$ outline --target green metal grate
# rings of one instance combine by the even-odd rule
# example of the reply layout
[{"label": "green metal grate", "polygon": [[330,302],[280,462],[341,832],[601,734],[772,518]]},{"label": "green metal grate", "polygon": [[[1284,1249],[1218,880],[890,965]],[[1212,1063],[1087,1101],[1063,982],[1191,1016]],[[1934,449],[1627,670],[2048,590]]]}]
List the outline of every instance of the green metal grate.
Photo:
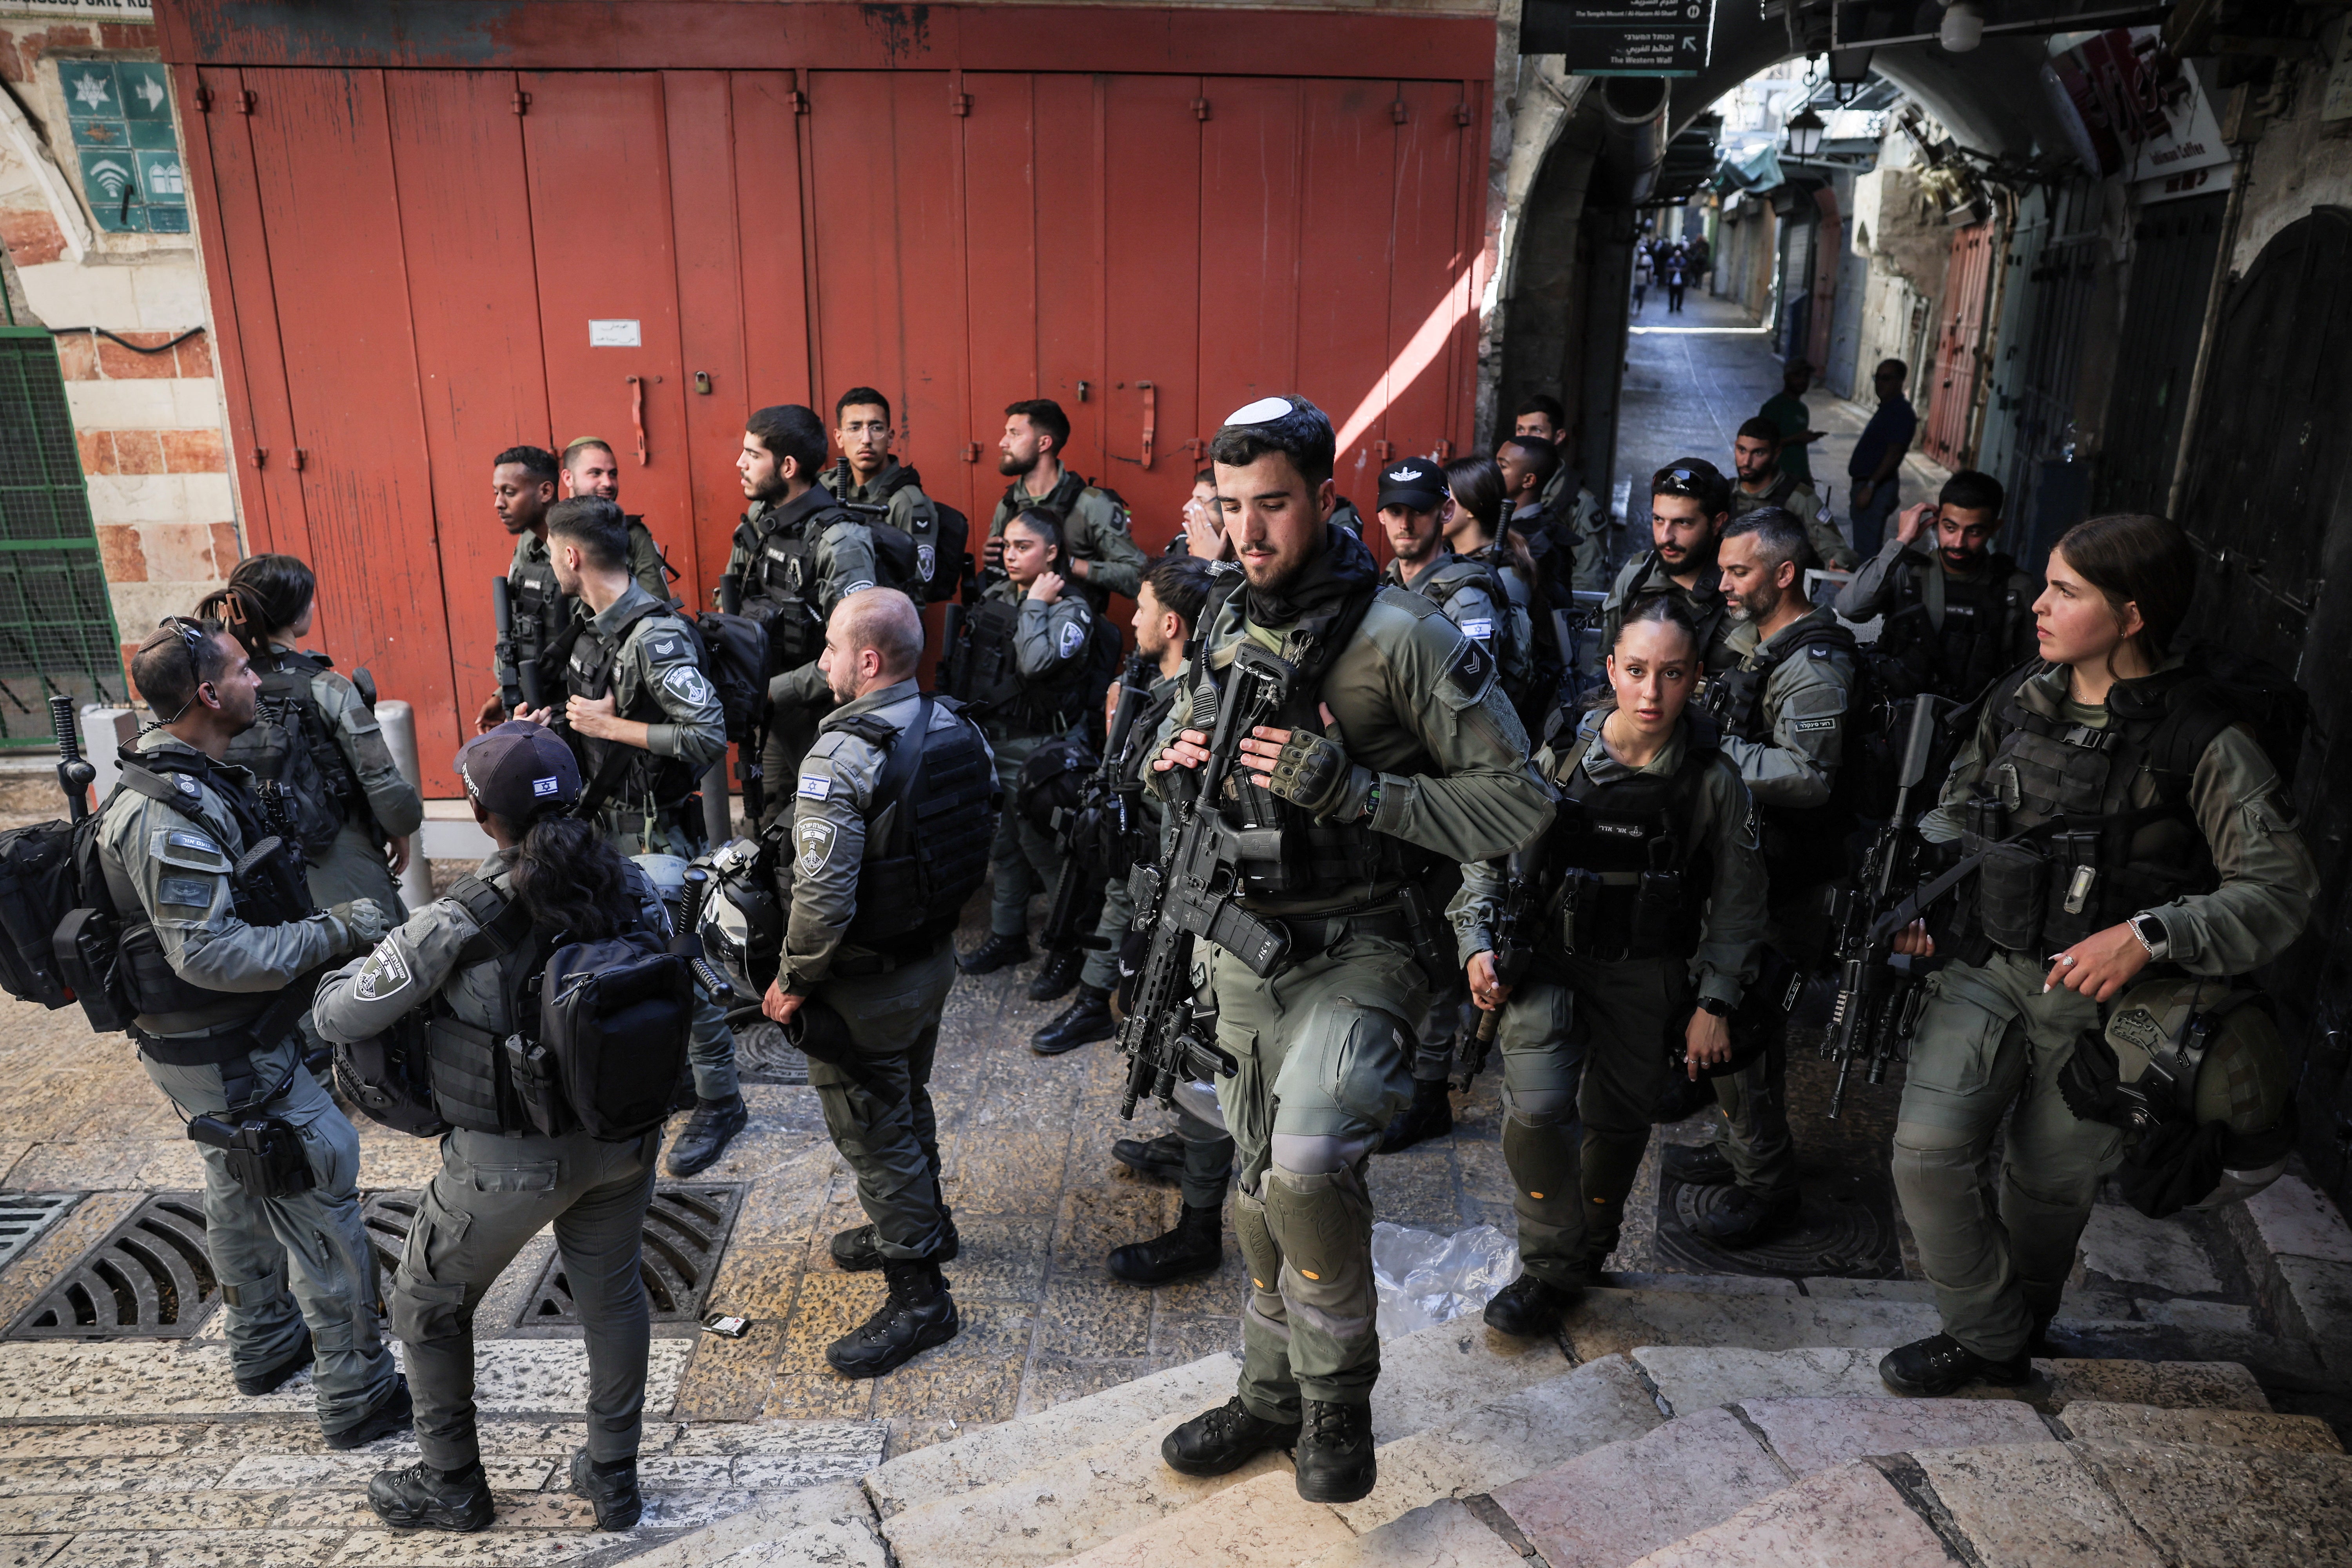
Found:
[{"label": "green metal grate", "polygon": [[34,749],[50,743],[47,698],[61,691],[81,703],[121,703],[125,698],[119,638],[109,600],[55,342],[46,329],[0,327],[0,749]]}]

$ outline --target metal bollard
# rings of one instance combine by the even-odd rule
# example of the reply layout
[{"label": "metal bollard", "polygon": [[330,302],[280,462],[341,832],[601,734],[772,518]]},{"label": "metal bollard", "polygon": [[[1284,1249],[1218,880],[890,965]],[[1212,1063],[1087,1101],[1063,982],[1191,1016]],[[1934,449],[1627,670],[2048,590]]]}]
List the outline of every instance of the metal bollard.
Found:
[{"label": "metal bollard", "polygon": [[727,755],[723,752],[701,778],[700,786],[707,839],[710,847],[715,849],[731,841],[733,837],[729,785]]},{"label": "metal bollard", "polygon": [[[413,706],[405,700],[382,700],[373,709],[387,745],[403,777],[421,794],[421,772]],[[399,879],[401,897],[411,912],[424,909],[435,900],[430,865],[423,850],[422,826],[411,839],[409,864]]]}]

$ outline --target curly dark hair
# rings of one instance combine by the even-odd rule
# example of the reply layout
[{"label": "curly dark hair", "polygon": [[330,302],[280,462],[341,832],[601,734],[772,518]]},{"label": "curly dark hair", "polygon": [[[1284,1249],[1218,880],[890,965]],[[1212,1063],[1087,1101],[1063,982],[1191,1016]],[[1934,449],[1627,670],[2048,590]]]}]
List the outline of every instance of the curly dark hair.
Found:
[{"label": "curly dark hair", "polygon": [[531,823],[523,836],[510,879],[511,887],[541,931],[562,933],[572,941],[594,941],[611,937],[634,921],[640,910],[628,873],[628,864],[590,821],[566,815],[547,815]]}]

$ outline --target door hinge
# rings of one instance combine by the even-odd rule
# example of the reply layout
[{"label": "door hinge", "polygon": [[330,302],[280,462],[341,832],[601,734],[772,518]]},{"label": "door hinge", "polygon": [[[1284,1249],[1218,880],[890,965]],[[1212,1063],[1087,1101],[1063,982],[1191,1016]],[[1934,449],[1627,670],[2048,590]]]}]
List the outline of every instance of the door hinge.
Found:
[{"label": "door hinge", "polygon": [[257,447],[251,449],[250,459],[253,467],[258,469],[265,467],[268,456],[268,448],[261,447]]},{"label": "door hinge", "polygon": [[1454,121],[1457,125],[1465,127],[1473,123],[1474,116],[1471,107],[1465,103],[1457,105],[1454,110]]},{"label": "door hinge", "polygon": [[1405,124],[1409,118],[1409,108],[1406,102],[1401,99],[1393,101],[1391,106],[1391,119],[1396,124]]},{"label": "door hinge", "polygon": [[1450,460],[1453,455],[1453,445],[1448,439],[1441,437],[1434,444],[1432,456],[1440,462]]},{"label": "door hinge", "polygon": [[981,448],[979,444],[975,442],[965,443],[962,451],[962,459],[968,463],[976,463],[980,460]]},{"label": "door hinge", "polygon": [[194,100],[198,113],[210,114],[215,95],[210,88],[199,85],[194,93]]},{"label": "door hinge", "polygon": [[239,113],[250,115],[255,112],[257,103],[257,94],[252,89],[242,89],[237,94]]},{"label": "door hinge", "polygon": [[513,112],[519,116],[526,115],[531,100],[531,95],[527,91],[517,89],[512,95],[511,102]]},{"label": "door hinge", "polygon": [[303,470],[306,467],[307,461],[307,449],[296,446],[293,449],[293,468],[298,471]]},{"label": "door hinge", "polygon": [[790,94],[790,100],[793,112],[797,114],[805,114],[810,112],[810,101],[806,92],[794,88]]},{"label": "door hinge", "polygon": [[1385,464],[1390,460],[1392,451],[1391,444],[1383,438],[1371,443],[1373,459],[1378,463]]},{"label": "door hinge", "polygon": [[1206,121],[1211,119],[1211,104],[1208,99],[1203,97],[1192,100],[1191,105],[1198,121]]},{"label": "door hinge", "polygon": [[952,113],[960,117],[970,116],[972,103],[971,94],[961,91],[951,91],[950,95],[950,106]]}]

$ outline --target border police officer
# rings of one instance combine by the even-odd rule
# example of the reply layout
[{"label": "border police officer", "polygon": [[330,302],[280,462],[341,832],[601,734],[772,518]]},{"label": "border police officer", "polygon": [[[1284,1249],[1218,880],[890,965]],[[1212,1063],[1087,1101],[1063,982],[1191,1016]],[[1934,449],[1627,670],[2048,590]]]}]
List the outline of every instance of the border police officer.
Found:
[{"label": "border police officer", "polygon": [[[1516,884],[1494,863],[1464,867],[1465,886],[1453,911],[1473,1002],[1500,1015],[1495,1035],[1504,1062],[1503,1152],[1512,1180],[1523,1273],[1486,1305],[1487,1324],[1517,1336],[1549,1333],[1580,1287],[1594,1281],[1619,1241],[1624,1210],[1672,1066],[1661,1042],[1677,1041],[1690,1076],[1731,1059],[1730,1018],[1758,972],[1767,894],[1753,810],[1738,769],[1717,747],[1710,722],[1685,710],[1700,673],[1696,631],[1670,596],[1650,595],[1635,605],[1604,665],[1613,692],[1536,760],[1563,801],[1550,830],[1524,858]],[[1507,900],[1515,906],[1512,942],[1528,959],[1526,979],[1513,985],[1497,974],[1496,949]],[[1570,1135],[1581,1120],[1581,1151]]]},{"label": "border police officer", "polygon": [[845,1269],[883,1269],[889,1296],[866,1322],[827,1347],[827,1362],[850,1378],[878,1377],[957,1333],[960,1320],[939,1266],[957,1256],[958,1239],[940,1194],[936,1121],[928,1086],[943,1007],[955,977],[951,937],[963,904],[982,880],[996,792],[988,742],[953,700],[925,696],[915,685],[923,630],[912,600],[893,589],[852,594],[834,611],[821,659],[838,706],[826,717],[796,781],[791,838],[778,877],[788,910],[781,967],[762,1004],[768,1017],[798,1026],[832,1140],[854,1170],[869,1224],[835,1237],[831,1251]]},{"label": "border police officer", "polygon": [[1025,510],[1042,510],[1060,523],[1071,563],[1068,574],[1097,615],[1106,611],[1112,593],[1133,597],[1139,584],[1146,557],[1133,541],[1127,508],[1102,489],[1087,484],[1061,461],[1071,434],[1068,418],[1055,400],[1040,398],[1009,404],[1000,447],[1000,472],[1013,479],[993,512],[982,563],[991,572],[1002,568],[1002,535],[1010,521]]},{"label": "border police officer", "polygon": [[[559,502],[547,516],[551,558],[564,591],[579,599],[584,618],[565,671],[566,701],[560,714],[540,715],[570,737],[585,779],[583,810],[616,850],[691,857],[701,849],[701,816],[691,797],[697,782],[726,749],[724,720],[716,690],[698,664],[695,641],[686,624],[622,570],[620,513],[613,502],[589,498]],[[748,1121],[737,1079],[733,1037],[716,1001],[700,998],[689,1048],[697,1103],[671,1150],[667,1166],[673,1176],[690,1176],[712,1164]]]},{"label": "border police officer", "polygon": [[1735,520],[1760,508],[1772,507],[1787,510],[1805,526],[1819,563],[1842,571],[1852,571],[1861,560],[1823,511],[1820,499],[1808,480],[1783,470],[1780,465],[1781,441],[1779,425],[1761,416],[1744,422],[1735,436],[1734,454],[1737,480],[1730,491],[1731,514]]},{"label": "border police officer", "polygon": [[908,535],[915,546],[914,581],[902,584],[919,605],[938,567],[940,518],[937,507],[923,490],[919,472],[892,454],[891,407],[886,395],[872,387],[853,387],[837,398],[835,438],[843,452],[840,461],[819,477],[819,483],[841,502],[882,509],[884,521]]},{"label": "border police officer", "polygon": [[370,897],[396,919],[405,914],[394,876],[405,869],[424,810],[419,792],[398,770],[374,715],[373,681],[364,689],[334,670],[326,656],[296,649],[294,641],[310,634],[316,605],[316,578],[310,566],[292,555],[267,554],[246,558],[232,570],[226,586],[198,607],[202,615],[219,617],[249,652],[261,682],[260,719],[231,742],[227,759],[254,773],[280,829],[301,842],[311,898],[323,905]]},{"label": "border police officer", "polygon": [[1217,1009],[1216,1043],[1240,1064],[1216,1089],[1241,1159],[1234,1226],[1253,1286],[1244,1321],[1244,1359],[1235,1399],[1173,1429],[1161,1446],[1164,1460],[1184,1474],[1226,1474],[1268,1448],[1296,1444],[1299,1495],[1329,1503],[1362,1498],[1376,1479],[1370,1407],[1379,1361],[1365,1163],[1384,1126],[1410,1095],[1404,1040],[1453,959],[1418,890],[1433,857],[1459,862],[1507,854],[1533,841],[1552,815],[1547,790],[1528,763],[1526,735],[1495,680],[1494,662],[1423,598],[1380,585],[1372,556],[1353,535],[1332,527],[1334,431],[1324,413],[1300,398],[1264,398],[1234,414],[1212,443],[1220,498],[1247,580],[1224,579],[1207,611],[1154,778],[1208,762],[1205,716],[1247,639],[1293,666],[1297,679],[1280,711],[1239,742],[1235,807],[1283,836],[1278,859],[1241,862],[1243,907],[1282,921],[1291,945],[1270,976],[1208,942],[1199,949]]},{"label": "border police officer", "polygon": [[1737,662],[1725,645],[1730,627],[1716,563],[1718,542],[1729,518],[1730,485],[1716,468],[1701,459],[1683,458],[1657,471],[1652,479],[1650,507],[1654,550],[1628,560],[1611,586],[1602,609],[1603,646],[1614,647],[1617,630],[1632,604],[1654,593],[1673,595],[1700,632],[1707,674],[1717,674]]},{"label": "border police officer", "polygon": [[509,1039],[532,1026],[529,986],[556,940],[591,942],[633,929],[668,937],[668,915],[646,874],[620,857],[590,823],[570,815],[583,786],[573,754],[546,727],[517,721],[467,742],[457,760],[475,816],[498,846],[478,872],[323,983],[316,999],[320,1032],[343,1045],[383,1034],[423,1006],[436,1108],[451,1127],[441,1138],[441,1165],[421,1200],[394,1280],[389,1312],[415,1388],[419,1462],[376,1475],[368,1489],[371,1508],[393,1525],[473,1531],[490,1523],[495,1504],[480,1459],[474,1404],[474,1312],[525,1243],[552,1225],[584,1334],[589,1370],[585,1446],[572,1458],[571,1489],[593,1502],[600,1530],[627,1530],[642,1512],[635,1474],[651,1335],[639,1260],[660,1132],[606,1142],[578,1128],[553,1137],[536,1130],[499,1089]]},{"label": "border police officer", "polygon": [[384,910],[363,897],[316,912],[289,860],[243,865],[268,837],[240,769],[220,764],[232,738],[255,721],[259,684],[245,650],[215,624],[173,616],[134,653],[130,668],[138,691],[162,721],[136,740],[96,830],[98,868],[123,925],[115,970],[131,1008],[142,1065],[183,1118],[262,1129],[268,1148],[231,1150],[198,1138],[205,1173],[206,1247],[224,1298],[229,1353],[240,1394],[266,1394],[314,1361],[318,1415],[330,1447],[350,1449],[408,1428],[411,1396],[379,1334],[377,1265],[359,1212],[357,1131],[304,1066],[310,990],[329,962],[373,944],[389,924]]},{"label": "border police officer", "polygon": [[[1890,1352],[1879,1365],[1883,1381],[1902,1394],[1947,1394],[1975,1379],[2012,1385],[2030,1377],[2030,1351],[2057,1310],[2099,1183],[2121,1159],[2122,1132],[2105,1121],[2077,1119],[2061,1092],[2079,1041],[2142,972],[2240,976],[2279,957],[2307,923],[2320,883],[2274,766],[2247,722],[2253,707],[2170,647],[2195,594],[2198,557],[2188,537],[2167,519],[2126,513],[2078,523],[2053,547],[2035,611],[2040,659],[1997,682],[1922,834],[1975,858],[1953,921],[1933,938],[1917,927],[1896,940],[1899,952],[1946,952],[1911,1047],[1894,1146],[1894,1180],[1941,1315],[1943,1331]],[[2007,1120],[1998,1215],[1988,1202],[1991,1141]]]},{"label": "border police officer", "polygon": [[2004,492],[1998,480],[1974,470],[1960,470],[1946,482],[1933,509],[1923,503],[1902,512],[1895,538],[1859,571],[1836,601],[1839,614],[1856,622],[1885,616],[1878,637],[1869,649],[1872,668],[1890,694],[1900,699],[1927,693],[1962,702],[1972,701],[1996,677],[2037,656],[2033,605],[2040,584],[2008,555],[1991,551],[1989,543],[2001,526]]}]

